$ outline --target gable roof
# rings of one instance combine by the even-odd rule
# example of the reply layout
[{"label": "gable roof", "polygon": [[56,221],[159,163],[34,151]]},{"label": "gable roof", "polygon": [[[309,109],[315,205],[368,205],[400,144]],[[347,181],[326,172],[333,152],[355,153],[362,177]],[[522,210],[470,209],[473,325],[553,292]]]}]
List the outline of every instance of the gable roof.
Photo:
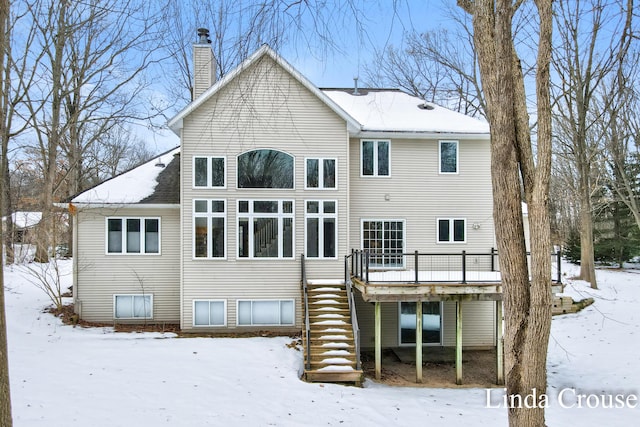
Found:
[{"label": "gable roof", "polygon": [[489,123],[425,101],[396,89],[360,89],[358,95],[353,95],[353,89],[320,89],[266,44],[253,54],[187,106],[168,122],[168,126],[178,135],[183,126],[183,119],[217,93],[241,73],[266,55],[272,59],[332,110],[347,122],[347,127],[350,135],[364,137],[387,137],[401,135],[406,138],[422,138],[431,136],[444,137],[448,135],[459,138],[467,137],[485,139],[489,138]]},{"label": "gable roof", "polygon": [[146,162],[99,184],[72,197],[69,202],[80,207],[85,206],[93,207],[134,204],[154,204],[158,205],[179,204],[180,200],[180,151],[179,147],[161,154]]},{"label": "gable roof", "polygon": [[350,131],[358,131],[362,126],[316,86],[279,55],[269,46],[265,44],[253,54],[232,71],[219,80],[211,87],[194,100],[168,122],[168,126],[178,135],[183,126],[183,122],[184,118],[217,93],[236,77],[251,66],[258,61],[264,56],[268,56],[286,71],[295,79],[315,95],[339,116],[346,121]]}]

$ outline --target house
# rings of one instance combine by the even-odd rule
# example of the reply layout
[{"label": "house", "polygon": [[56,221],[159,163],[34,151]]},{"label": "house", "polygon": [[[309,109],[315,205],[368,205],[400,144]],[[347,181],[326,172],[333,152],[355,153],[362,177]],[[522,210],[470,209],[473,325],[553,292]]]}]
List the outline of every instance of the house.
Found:
[{"label": "house", "polygon": [[[413,280],[421,270],[460,272],[463,252],[468,270],[496,270],[490,170],[489,128],[486,123],[391,89],[319,89],[269,47],[265,45],[222,79],[214,83],[214,58],[205,32],[194,46],[194,100],[168,124],[181,139],[181,146],[70,199],[74,213],[74,307],[81,319],[98,322],[179,323],[182,331],[233,333],[267,331],[304,333],[306,378],[310,380],[361,380],[359,349],[410,346],[418,353],[424,346],[500,347],[501,295],[499,279],[475,286],[453,276],[431,280]],[[408,273],[410,280],[397,278]]]}]

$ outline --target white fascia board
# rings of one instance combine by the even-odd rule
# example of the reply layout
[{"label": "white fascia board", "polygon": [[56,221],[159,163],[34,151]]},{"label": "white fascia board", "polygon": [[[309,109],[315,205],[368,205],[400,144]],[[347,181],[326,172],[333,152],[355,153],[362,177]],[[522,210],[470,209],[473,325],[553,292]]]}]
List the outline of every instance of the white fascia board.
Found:
[{"label": "white fascia board", "polygon": [[133,204],[111,203],[72,203],[54,203],[53,205],[60,208],[68,209],[70,204],[79,209],[95,209],[99,208],[118,209],[180,209],[180,204],[161,204],[143,203]]},{"label": "white fascia board", "polygon": [[490,140],[490,134],[486,133],[457,133],[421,132],[399,131],[380,131],[364,130],[359,132],[350,133],[350,137],[360,138],[383,139],[390,139],[394,138],[405,139],[442,139],[465,140]]}]

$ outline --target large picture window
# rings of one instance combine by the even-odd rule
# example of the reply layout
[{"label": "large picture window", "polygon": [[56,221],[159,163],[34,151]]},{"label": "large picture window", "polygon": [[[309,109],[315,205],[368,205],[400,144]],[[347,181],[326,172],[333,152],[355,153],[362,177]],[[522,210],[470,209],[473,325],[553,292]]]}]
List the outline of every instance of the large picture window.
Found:
[{"label": "large picture window", "polygon": [[305,175],[306,179],[305,184],[305,188],[310,189],[336,189],[336,159],[308,158],[305,165]]},{"label": "large picture window", "polygon": [[390,176],[390,141],[380,140],[363,140],[361,143],[361,176]]},{"label": "large picture window", "polygon": [[193,250],[193,254],[194,258],[226,258],[226,200],[202,200],[194,199],[193,204],[194,231]]},{"label": "large picture window", "polygon": [[398,268],[404,266],[404,256],[402,255],[404,250],[404,220],[362,220],[362,249],[370,253],[370,266],[376,268]]},{"label": "large picture window", "polygon": [[160,254],[160,218],[143,218],[123,217],[117,218],[111,217],[106,219],[107,223],[107,254]]},{"label": "large picture window", "polygon": [[438,243],[466,243],[466,219],[437,219],[438,235]]},{"label": "large picture window", "polygon": [[193,311],[193,326],[226,326],[226,300],[194,300]]},{"label": "large picture window", "polygon": [[309,258],[335,258],[337,255],[337,201],[306,201],[306,208],[305,212],[306,224],[306,256]]},{"label": "large picture window", "polygon": [[238,200],[238,258],[293,258],[294,214],[294,202],[290,200]]},{"label": "large picture window", "polygon": [[458,141],[440,141],[439,146],[439,169],[440,173],[458,173]]},{"label": "large picture window", "polygon": [[153,295],[141,295],[132,294],[128,295],[114,295],[114,318],[119,319],[151,319],[153,311]]},{"label": "large picture window", "polygon": [[226,186],[225,174],[226,166],[226,161],[225,157],[215,156],[197,156],[193,158],[193,186],[196,188],[225,188]]},{"label": "large picture window", "polygon": [[238,156],[237,163],[237,184],[238,188],[279,188],[290,189],[294,188],[294,161],[293,156],[280,151],[267,149],[260,149],[247,152]]},{"label": "large picture window", "polygon": [[255,325],[264,326],[291,326],[295,324],[295,309],[294,300],[239,300],[237,303],[237,324],[240,326],[251,326]]}]

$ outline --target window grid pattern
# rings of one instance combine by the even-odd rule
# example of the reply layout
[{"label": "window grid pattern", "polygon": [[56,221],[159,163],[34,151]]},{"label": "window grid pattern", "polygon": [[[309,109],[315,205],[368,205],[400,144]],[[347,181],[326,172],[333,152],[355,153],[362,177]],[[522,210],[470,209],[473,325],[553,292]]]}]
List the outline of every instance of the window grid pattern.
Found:
[{"label": "window grid pattern", "polygon": [[400,220],[365,220],[362,224],[363,250],[370,252],[370,266],[376,268],[399,268],[404,266],[404,221]]}]

